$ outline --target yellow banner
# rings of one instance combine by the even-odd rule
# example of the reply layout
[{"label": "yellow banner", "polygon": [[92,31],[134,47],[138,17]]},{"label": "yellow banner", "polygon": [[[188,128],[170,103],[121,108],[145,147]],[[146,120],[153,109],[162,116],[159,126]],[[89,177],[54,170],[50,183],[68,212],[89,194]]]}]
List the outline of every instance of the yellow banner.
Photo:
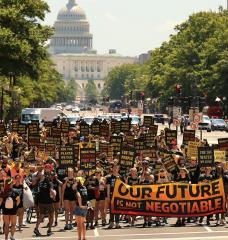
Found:
[{"label": "yellow banner", "polygon": [[120,214],[133,215],[158,216],[165,217],[181,217],[202,216],[206,216],[212,214],[226,212],[225,203],[225,197],[222,178],[221,178],[210,183],[191,184],[179,183],[157,184],[151,185],[144,185],[130,186],[118,179],[116,181],[112,199],[112,213]]}]

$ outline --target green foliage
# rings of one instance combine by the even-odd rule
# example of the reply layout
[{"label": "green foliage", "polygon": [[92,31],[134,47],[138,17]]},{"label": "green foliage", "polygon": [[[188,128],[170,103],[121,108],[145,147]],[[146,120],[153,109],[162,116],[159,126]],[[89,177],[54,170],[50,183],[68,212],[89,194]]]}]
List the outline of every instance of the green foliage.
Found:
[{"label": "green foliage", "polygon": [[111,71],[106,80],[105,89],[111,98],[120,98],[121,95],[127,94],[131,90],[137,90],[144,91],[147,97],[160,99],[160,101],[167,101],[167,98],[175,94],[175,88],[176,84],[183,84],[183,96],[190,96],[199,95],[208,97],[208,102],[214,101],[216,97],[224,98],[228,99],[228,12],[220,8],[218,12],[201,12],[191,15],[189,19],[175,28],[176,34],[170,36],[170,40],[164,43],[158,48],[153,50],[151,57],[145,64],[139,67],[136,65],[129,65],[115,68]]},{"label": "green foliage", "polygon": [[85,94],[87,98],[88,101],[95,100],[97,100],[97,96],[98,94],[96,86],[93,80],[89,80],[85,88]]},{"label": "green foliage", "polygon": [[77,89],[78,87],[76,81],[73,79],[71,79],[67,84],[59,89],[59,97],[58,101],[61,102],[70,102],[75,101],[76,97]]}]

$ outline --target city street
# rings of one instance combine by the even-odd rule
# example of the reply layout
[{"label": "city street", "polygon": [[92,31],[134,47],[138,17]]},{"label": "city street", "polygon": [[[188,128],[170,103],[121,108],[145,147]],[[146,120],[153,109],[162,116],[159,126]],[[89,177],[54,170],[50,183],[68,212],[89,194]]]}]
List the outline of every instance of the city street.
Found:
[{"label": "city street", "polygon": [[[122,228],[120,229],[107,230],[106,228],[100,227],[93,230],[87,230],[87,239],[104,240],[147,240],[151,239],[156,240],[170,239],[173,240],[205,240],[209,239],[214,240],[214,239],[227,240],[228,232],[228,226],[215,226],[214,222],[209,226],[198,226],[192,223],[186,225],[186,227],[174,227],[173,225],[177,219],[169,219],[168,222],[169,224],[164,227],[157,227],[153,226],[149,228],[142,228],[142,220],[137,220],[135,227],[130,227],[126,224],[121,223]],[[41,239],[77,239],[77,234],[76,230],[68,231],[63,231],[64,224],[63,217],[58,227],[53,228],[54,236],[50,237],[45,236],[46,232],[46,228],[41,228],[41,233],[45,235],[39,238],[34,236],[33,232],[34,224],[28,225],[23,230],[23,232],[16,232],[16,239],[18,240],[22,239],[26,240]],[[46,221],[42,226],[46,225]]]}]

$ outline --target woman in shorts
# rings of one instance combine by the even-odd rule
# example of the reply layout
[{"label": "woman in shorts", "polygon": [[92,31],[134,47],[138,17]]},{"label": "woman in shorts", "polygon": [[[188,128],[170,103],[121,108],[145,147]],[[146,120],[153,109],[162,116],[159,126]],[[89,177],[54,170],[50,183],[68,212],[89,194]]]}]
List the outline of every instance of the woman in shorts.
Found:
[{"label": "woman in shorts", "polygon": [[78,240],[85,240],[86,232],[86,226],[85,221],[86,223],[87,207],[87,197],[88,195],[86,187],[84,186],[84,182],[83,178],[79,177],[77,177],[76,180],[77,184],[76,185],[76,206],[75,211],[77,227],[78,236]]},{"label": "woman in shorts", "polygon": [[[68,168],[68,171],[67,178],[64,179],[64,182],[62,190],[62,203],[64,203],[65,213],[65,220],[66,224],[64,228],[64,230],[72,230],[73,228],[72,221],[73,223],[73,218],[75,203],[76,198],[75,191],[73,188],[73,187],[75,183],[74,172],[72,168]],[[70,221],[70,225],[69,223]]]}]

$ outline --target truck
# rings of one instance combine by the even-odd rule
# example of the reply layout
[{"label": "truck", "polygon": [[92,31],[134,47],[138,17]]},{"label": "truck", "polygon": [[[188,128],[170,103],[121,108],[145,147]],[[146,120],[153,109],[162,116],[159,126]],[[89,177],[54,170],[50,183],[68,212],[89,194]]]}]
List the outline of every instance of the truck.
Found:
[{"label": "truck", "polygon": [[45,122],[52,121],[58,117],[59,116],[65,116],[65,115],[60,109],[52,108],[26,108],[22,110],[21,115],[21,123],[26,125],[31,123],[31,121],[39,121],[40,125],[41,128],[42,126],[42,124],[45,120]]}]

